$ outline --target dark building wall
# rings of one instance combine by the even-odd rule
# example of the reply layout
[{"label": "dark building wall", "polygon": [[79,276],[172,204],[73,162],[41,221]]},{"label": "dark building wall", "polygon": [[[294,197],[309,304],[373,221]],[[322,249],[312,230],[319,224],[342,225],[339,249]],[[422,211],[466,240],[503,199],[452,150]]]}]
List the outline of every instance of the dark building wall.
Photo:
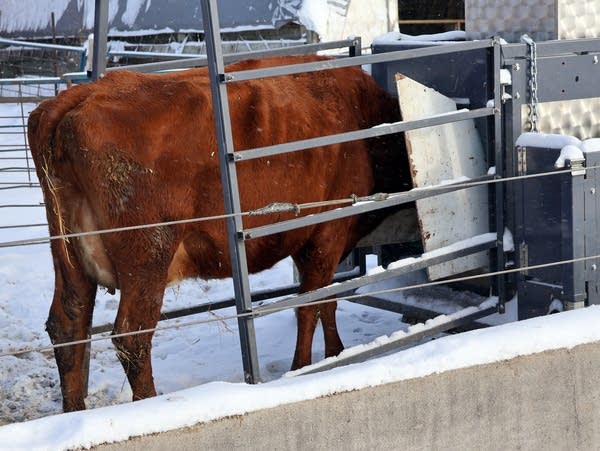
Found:
[{"label": "dark building wall", "polygon": [[[427,1],[419,0],[399,0],[399,17],[401,20],[422,19],[464,19],[465,15],[465,11],[464,0],[431,0]],[[400,32],[408,34],[421,34],[438,33],[455,29],[453,25],[400,25]]]}]

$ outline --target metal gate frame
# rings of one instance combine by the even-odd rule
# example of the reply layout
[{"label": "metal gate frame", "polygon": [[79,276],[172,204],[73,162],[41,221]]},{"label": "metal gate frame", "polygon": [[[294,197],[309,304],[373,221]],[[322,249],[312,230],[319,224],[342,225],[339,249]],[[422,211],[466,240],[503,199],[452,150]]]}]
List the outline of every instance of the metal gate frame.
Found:
[{"label": "metal gate frame", "polygon": [[[394,133],[402,131],[465,119],[491,116],[495,118],[495,125],[500,125],[500,108],[485,108],[422,120],[401,122],[372,129],[341,134],[236,152],[233,146],[227,100],[227,84],[246,80],[304,72],[360,65],[398,58],[418,57],[419,53],[412,55],[407,54],[362,56],[339,60],[237,72],[226,73],[221,48],[216,0],[202,0],[203,15],[206,25],[205,29],[214,109],[227,213],[241,213],[235,168],[236,161],[259,158],[281,153],[304,150],[314,147]],[[348,207],[251,229],[244,230],[240,217],[236,215],[227,222],[230,235],[230,254],[234,263],[234,285],[238,313],[252,314],[239,319],[242,356],[246,381],[253,382],[260,380],[253,324],[254,317],[268,312],[274,306],[253,308],[250,296],[244,241],[305,226],[408,202],[420,197],[418,193],[406,193],[378,202]],[[406,267],[399,270],[392,270],[378,276],[365,276],[276,302],[275,306],[290,308],[319,299],[326,298],[375,281],[393,277],[402,272],[409,272]],[[466,43],[461,47],[472,48],[491,48],[495,65],[500,63],[500,44],[498,40]],[[471,248],[449,253],[446,257],[451,260],[461,253],[469,253],[503,244],[498,234],[493,239]],[[500,88],[499,70],[494,70],[494,98],[499,106]],[[500,155],[501,149],[499,135],[495,137],[496,156]],[[495,212],[495,219],[502,224],[502,213]],[[496,194],[502,206],[502,191],[498,188]],[[503,259],[503,253],[497,252],[498,259]],[[431,49],[425,49],[422,53],[430,53]],[[500,127],[495,127],[499,134]]]},{"label": "metal gate frame", "polygon": [[[224,62],[251,56],[265,56],[271,54],[306,53],[297,48],[234,56],[222,55],[216,0],[201,0],[206,26],[207,60],[211,82],[226,212],[239,214],[240,210],[235,162],[241,159],[259,158],[279,153],[304,150],[313,147],[378,136],[467,119],[485,119],[490,130],[488,156],[490,164],[496,167],[495,175],[480,177],[480,181],[520,175],[515,143],[522,130],[522,107],[534,99],[527,87],[532,60],[540,66],[540,102],[595,97],[594,67],[583,67],[581,60],[597,57],[600,39],[581,39],[573,41],[551,41],[537,44],[539,62],[531,58],[531,48],[524,44],[501,44],[498,39],[457,43],[451,45],[398,51],[368,56],[360,56],[360,40],[308,46],[307,52],[348,45],[353,58],[241,72],[225,73]],[[405,121],[370,129],[237,152],[233,147],[226,89],[228,83],[266,77],[391,61],[407,60],[486,48],[490,60],[487,81],[493,101],[492,106],[413,121]],[[426,194],[411,191],[393,196],[383,201],[345,208],[252,229],[244,230],[238,215],[228,222],[237,312],[248,315],[239,319],[241,348],[245,380],[251,383],[260,381],[253,321],[255,317],[269,313],[273,306],[253,308],[247,273],[244,241],[316,223],[410,202],[417,199],[464,188],[448,185]],[[361,286],[484,249],[492,249],[491,270],[496,271],[506,268],[506,256],[503,250],[503,233],[495,233],[475,246],[445,253],[433,259],[423,258],[415,265],[408,265],[374,276],[365,276],[277,302],[277,308],[291,307],[349,291]],[[516,183],[495,183],[490,192],[490,214],[494,231],[503,231],[505,226],[522,236],[522,196]],[[96,34],[93,79],[104,73],[103,58],[97,58],[106,48],[106,21],[102,21],[107,9],[108,0],[96,0]],[[499,299],[497,310],[502,313],[509,294],[523,285],[525,278],[514,275],[496,275],[494,287]],[[128,66],[128,70],[149,71],[204,65],[200,57],[183,60]],[[512,84],[504,87],[500,79],[500,69],[509,69]],[[557,77],[552,69],[557,63],[570,68],[568,75]],[[515,257],[517,267],[527,266],[527,261],[519,251]],[[582,210],[576,204],[572,223],[581,220]],[[581,292],[583,277],[576,276],[572,283]],[[581,255],[580,246],[567,242],[574,250],[573,256]],[[511,100],[504,98],[508,89]]]}]

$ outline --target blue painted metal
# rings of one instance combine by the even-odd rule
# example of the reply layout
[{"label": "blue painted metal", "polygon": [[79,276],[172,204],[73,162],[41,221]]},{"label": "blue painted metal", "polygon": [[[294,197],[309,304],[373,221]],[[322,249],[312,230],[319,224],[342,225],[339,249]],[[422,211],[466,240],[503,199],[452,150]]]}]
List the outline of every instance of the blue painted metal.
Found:
[{"label": "blue painted metal", "polygon": [[[585,173],[579,174],[564,173],[549,177],[532,178],[519,182],[522,186],[515,201],[517,208],[523,209],[520,215],[522,222],[515,237],[520,246],[520,266],[524,267],[585,257],[585,237],[583,228],[589,223],[596,223],[597,212],[594,208],[588,211],[589,217],[584,216],[584,191]],[[552,300],[555,299],[563,303],[566,309],[583,305],[587,298],[585,262],[581,261],[574,263],[524,271],[518,275],[519,319],[547,314]],[[527,175],[551,171],[555,169],[554,165],[562,149],[530,147],[520,149]],[[590,249],[593,255],[598,249]]]}]

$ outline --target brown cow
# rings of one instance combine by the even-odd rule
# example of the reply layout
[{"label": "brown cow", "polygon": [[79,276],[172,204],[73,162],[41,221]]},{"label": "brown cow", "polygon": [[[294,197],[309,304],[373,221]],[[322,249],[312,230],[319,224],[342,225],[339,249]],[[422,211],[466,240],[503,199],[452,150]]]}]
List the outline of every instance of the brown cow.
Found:
[{"label": "brown cow", "polygon": [[[50,233],[54,235],[217,215],[224,211],[209,85],[206,69],[196,69],[164,75],[146,75],[122,71],[110,73],[96,83],[74,87],[41,104],[29,117],[29,141],[46,202]],[[221,278],[232,275],[224,221],[210,221],[51,241],[55,273],[55,291],[46,327],[53,344],[85,339],[91,322],[97,284],[121,293],[114,334],[156,327],[166,285],[188,277]],[[364,128],[399,119],[397,103],[357,67],[232,84],[228,89],[235,148],[239,150]],[[407,189],[405,152],[398,147],[389,151],[385,139],[372,139],[239,162],[238,173],[242,210],[247,211],[278,201],[299,203]],[[321,224],[246,242],[249,272],[262,271],[290,254],[299,269],[302,291],[312,290],[330,283],[338,262],[379,219],[381,215],[363,215]],[[131,385],[134,400],[156,395],[151,366],[151,333],[112,339]],[[343,348],[335,322],[335,304],[298,309],[297,343],[292,368],[310,364],[313,333],[319,316],[324,328],[326,356],[337,355]],[[82,374],[85,345],[55,348],[65,411],[84,409]],[[228,70],[240,70],[318,60],[315,56],[278,58],[237,63]],[[277,214],[272,217],[248,217],[243,221],[246,228],[291,218],[291,214]]]}]

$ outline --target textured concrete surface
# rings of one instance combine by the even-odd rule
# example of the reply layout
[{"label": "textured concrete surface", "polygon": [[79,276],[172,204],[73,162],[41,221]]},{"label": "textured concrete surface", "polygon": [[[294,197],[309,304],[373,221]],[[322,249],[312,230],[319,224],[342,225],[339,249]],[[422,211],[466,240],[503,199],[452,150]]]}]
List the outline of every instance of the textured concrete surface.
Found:
[{"label": "textured concrete surface", "polygon": [[190,428],[99,447],[103,450],[179,450],[198,449],[359,450],[369,449],[452,450],[464,449],[577,450],[600,449],[600,342],[516,358],[511,360],[457,370],[313,400],[282,406],[237,417],[227,418]]}]

